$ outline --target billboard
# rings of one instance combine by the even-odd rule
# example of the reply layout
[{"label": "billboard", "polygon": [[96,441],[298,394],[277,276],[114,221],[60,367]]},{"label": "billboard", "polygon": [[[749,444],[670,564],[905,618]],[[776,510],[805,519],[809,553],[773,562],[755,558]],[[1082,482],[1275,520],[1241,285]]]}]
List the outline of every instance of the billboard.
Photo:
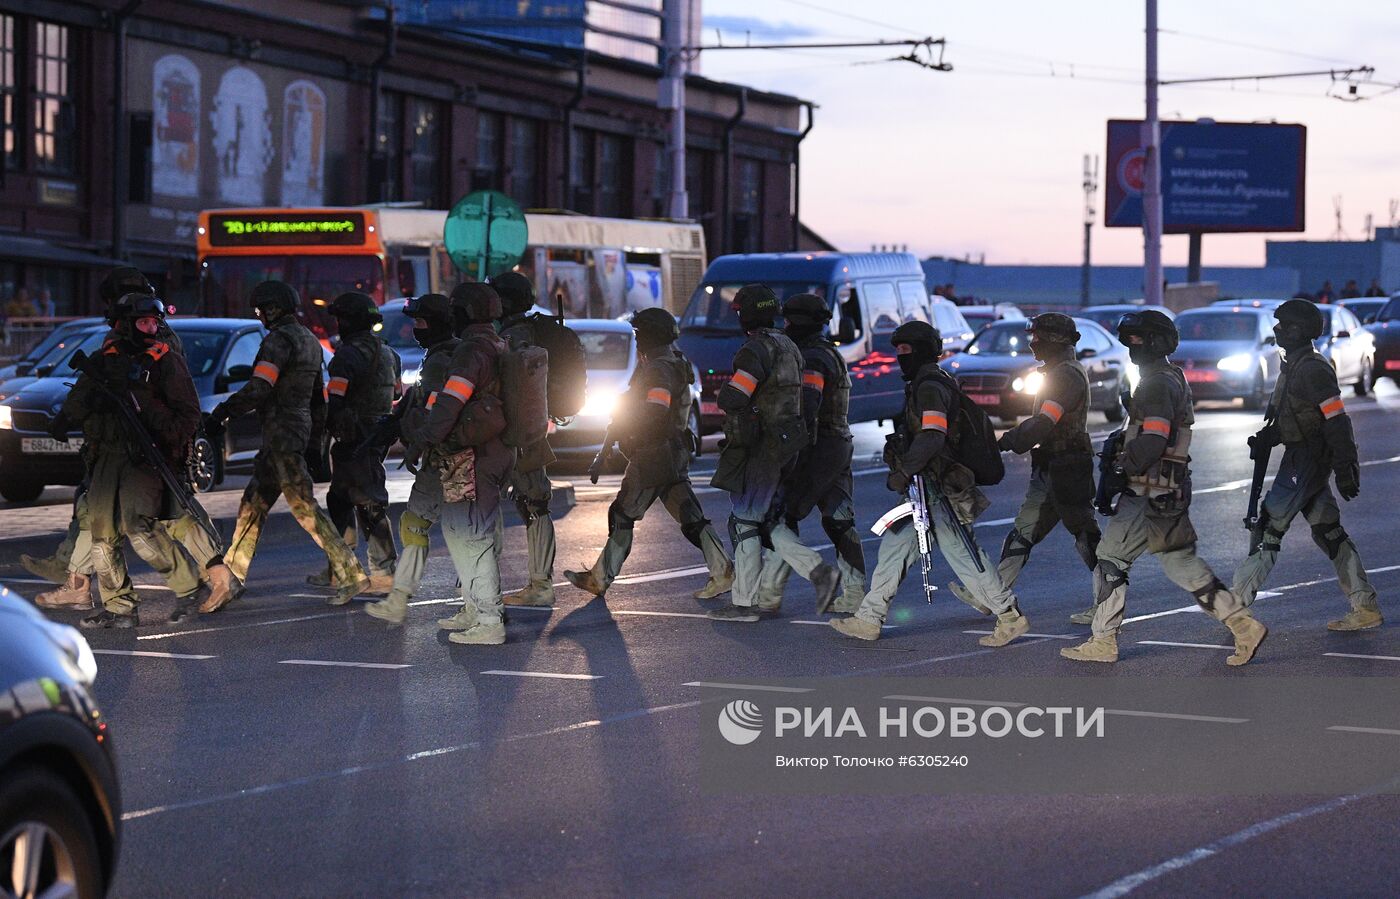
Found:
[{"label": "billboard", "polygon": [[[1306,127],[1295,124],[1161,122],[1160,131],[1163,207],[1164,233],[1304,231],[1304,206]],[[1144,167],[1140,120],[1112,120],[1108,121],[1105,226],[1141,228]]]}]

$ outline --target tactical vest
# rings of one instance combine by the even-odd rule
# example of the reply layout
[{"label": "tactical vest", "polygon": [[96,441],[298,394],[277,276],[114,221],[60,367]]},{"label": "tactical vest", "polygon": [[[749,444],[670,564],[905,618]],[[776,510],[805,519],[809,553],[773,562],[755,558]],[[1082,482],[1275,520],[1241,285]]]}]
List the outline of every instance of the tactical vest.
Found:
[{"label": "tactical vest", "polygon": [[796,345],[782,331],[766,328],[753,332],[749,343],[758,343],[758,353],[767,359],[769,366],[768,376],[757,388],[751,398],[751,405],[757,409],[763,428],[765,440],[785,428],[794,419],[801,421],[802,356]]},{"label": "tactical vest", "polygon": [[[917,399],[920,388],[929,381],[933,381],[942,388],[948,420],[947,436],[951,437],[958,410],[952,390],[956,389],[945,378],[951,379],[938,366],[936,362],[931,362],[920,368],[914,379],[906,384],[904,405],[901,415],[901,428],[904,438],[903,451],[907,451],[922,429],[922,414],[918,407]],[[944,458],[944,453],[938,453],[924,471],[935,472],[935,463]]]},{"label": "tactical vest", "polygon": [[442,390],[449,376],[451,359],[460,341],[457,337],[451,337],[433,345],[427,349],[421,366],[417,392],[414,398],[415,407],[424,407],[430,396]]},{"label": "tactical vest", "polygon": [[1284,372],[1276,384],[1270,403],[1270,408],[1277,416],[1276,421],[1280,442],[1286,445],[1301,445],[1320,439],[1325,419],[1319,406],[1303,398],[1297,390],[1289,390],[1292,385],[1303,381],[1302,375],[1306,368],[1315,365],[1331,366],[1313,347],[1309,347],[1309,354],[1286,362]]},{"label": "tactical vest", "polygon": [[368,362],[366,373],[351,382],[344,397],[344,403],[362,420],[373,421],[391,411],[398,378],[398,367],[395,363],[394,351],[380,338],[372,332],[365,331],[354,334],[341,348],[340,352],[348,349],[359,352]]},{"label": "tactical vest", "polygon": [[[1040,448],[1051,454],[1059,454],[1077,452],[1092,453],[1092,446],[1087,427],[1087,419],[1090,394],[1090,383],[1083,366],[1074,358],[1043,364],[1039,369],[1047,381],[1055,374],[1073,383],[1075,399],[1071,401],[1070,407],[1062,410],[1062,415],[1049,434],[1040,444]],[[1033,407],[1032,415],[1039,414],[1045,400],[1043,395],[1037,395]]]},{"label": "tactical vest", "polygon": [[656,357],[651,360],[651,364],[656,365],[666,372],[667,385],[671,395],[668,418],[671,434],[680,434],[689,427],[691,407],[693,399],[689,388],[694,379],[694,372],[689,360],[673,349],[669,354]]},{"label": "tactical vest", "polygon": [[260,412],[265,447],[282,452],[303,452],[310,438],[312,422],[311,412],[312,395],[321,372],[323,347],[309,329],[289,317],[277,325],[263,340],[281,340],[289,343],[291,350]]},{"label": "tactical vest", "polygon": [[1130,442],[1140,435],[1147,416],[1140,408],[1137,397],[1149,380],[1163,378],[1171,382],[1174,401],[1167,447],[1161,456],[1142,474],[1129,477],[1128,483],[1134,494],[1151,498],[1179,492],[1187,479],[1192,426],[1194,419],[1190,389],[1180,368],[1167,363],[1164,368],[1144,376],[1138,387],[1130,404],[1130,420],[1124,432],[1124,444]]},{"label": "tactical vest", "polygon": [[838,372],[836,385],[824,385],[822,401],[817,416],[819,437],[831,436],[845,438],[850,436],[848,416],[851,388],[851,380],[844,360],[829,341],[819,336],[802,342],[801,347],[805,360],[822,360],[830,363],[824,368],[830,368]]}]

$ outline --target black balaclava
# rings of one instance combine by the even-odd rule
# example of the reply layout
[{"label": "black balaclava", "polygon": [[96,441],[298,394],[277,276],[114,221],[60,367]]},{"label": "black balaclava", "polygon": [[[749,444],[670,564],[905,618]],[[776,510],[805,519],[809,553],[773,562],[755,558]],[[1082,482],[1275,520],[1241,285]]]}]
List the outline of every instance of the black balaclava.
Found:
[{"label": "black balaclava", "polygon": [[898,355],[897,359],[901,369],[902,376],[905,381],[912,381],[918,371],[928,364],[937,360],[937,356],[922,344],[911,344],[912,352]]},{"label": "black balaclava", "polygon": [[413,332],[415,340],[421,348],[427,349],[455,336],[451,324],[433,319],[418,319],[428,324],[426,328],[414,327]]}]

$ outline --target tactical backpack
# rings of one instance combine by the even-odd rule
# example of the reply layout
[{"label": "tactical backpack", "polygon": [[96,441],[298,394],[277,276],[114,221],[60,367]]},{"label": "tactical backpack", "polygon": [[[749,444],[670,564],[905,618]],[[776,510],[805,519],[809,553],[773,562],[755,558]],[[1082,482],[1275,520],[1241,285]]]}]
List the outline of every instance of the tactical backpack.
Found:
[{"label": "tactical backpack", "polygon": [[553,368],[553,358],[542,346],[523,346],[502,353],[499,360],[499,375],[500,393],[505,419],[505,428],[501,435],[502,441],[509,446],[521,448],[532,445],[546,438],[550,413],[550,373]]},{"label": "tactical backpack", "polygon": [[937,376],[953,390],[957,406],[955,420],[949,422],[946,452],[953,460],[971,470],[977,486],[991,486],[1000,483],[1005,475],[1005,468],[997,442],[996,431],[987,413],[963,393],[953,376],[938,368]]},{"label": "tactical backpack", "polygon": [[547,351],[547,416],[556,420],[566,419],[578,414],[584,404],[586,389],[586,359],[582,343],[577,333],[553,316],[537,313],[528,317],[531,330],[531,343]]}]

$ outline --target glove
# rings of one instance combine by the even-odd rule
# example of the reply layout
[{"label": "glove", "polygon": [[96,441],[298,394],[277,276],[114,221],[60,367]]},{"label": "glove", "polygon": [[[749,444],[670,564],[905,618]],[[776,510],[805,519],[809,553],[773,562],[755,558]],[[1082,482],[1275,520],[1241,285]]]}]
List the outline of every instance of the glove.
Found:
[{"label": "glove", "polygon": [[911,481],[910,477],[901,471],[897,470],[892,470],[887,478],[886,485],[889,490],[898,494],[905,494]]},{"label": "glove", "polygon": [[215,427],[222,427],[228,420],[230,416],[225,404],[221,402],[214,407],[208,414],[209,421],[213,423]]},{"label": "glove", "polygon": [[1359,467],[1357,463],[1349,463],[1340,466],[1334,470],[1337,488],[1344,500],[1349,501],[1359,496],[1360,491],[1359,474]]},{"label": "glove", "polygon": [[48,431],[49,435],[55,440],[60,441],[66,441],[71,426],[69,420],[60,413],[52,422]]},{"label": "glove", "polygon": [[895,434],[890,434],[886,436],[882,456],[885,464],[892,467],[896,465],[898,459],[903,451],[903,441]]},{"label": "glove", "polygon": [[1008,430],[999,437],[997,441],[997,447],[1002,452],[1014,452],[1014,448],[1011,439],[1011,432]]}]

